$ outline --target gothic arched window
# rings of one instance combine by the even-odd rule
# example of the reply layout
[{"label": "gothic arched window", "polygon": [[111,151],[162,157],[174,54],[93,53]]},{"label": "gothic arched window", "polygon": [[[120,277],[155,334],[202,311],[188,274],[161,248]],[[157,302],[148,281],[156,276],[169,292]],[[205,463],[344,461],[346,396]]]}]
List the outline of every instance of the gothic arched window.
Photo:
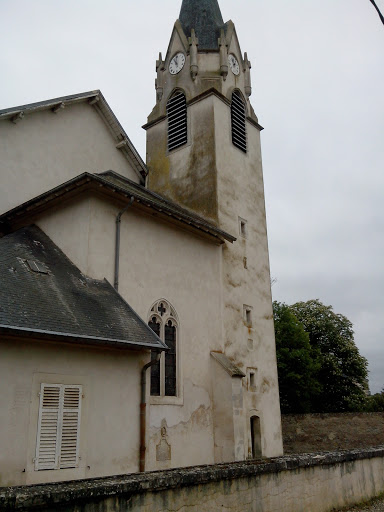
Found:
[{"label": "gothic arched window", "polygon": [[[166,344],[170,350],[162,354],[159,362],[151,367],[151,377],[150,394],[153,396],[177,396],[177,355],[178,333],[178,324],[176,312],[172,306],[166,301],[162,299],[156,302],[152,307],[150,311],[148,325]],[[156,354],[152,353],[152,359],[156,358]]]},{"label": "gothic arched window", "polygon": [[167,102],[168,132],[168,152],[187,143],[187,108],[185,95],[180,91],[176,91]]},{"label": "gothic arched window", "polygon": [[247,146],[246,123],[246,114],[245,105],[241,95],[239,91],[234,91],[232,95],[231,110],[231,122],[232,140],[233,144],[244,152],[247,152]]}]

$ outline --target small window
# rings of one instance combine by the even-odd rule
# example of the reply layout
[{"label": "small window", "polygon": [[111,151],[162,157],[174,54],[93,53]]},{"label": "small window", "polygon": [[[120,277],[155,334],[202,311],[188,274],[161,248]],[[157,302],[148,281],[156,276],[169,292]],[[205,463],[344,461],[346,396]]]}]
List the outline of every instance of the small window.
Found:
[{"label": "small window", "polygon": [[174,94],[169,100],[167,104],[168,130],[168,152],[187,143],[187,108],[185,95],[179,91]]},{"label": "small window", "polygon": [[247,238],[247,221],[244,219],[240,217],[239,218],[239,233],[243,238]]},{"label": "small window", "polygon": [[27,263],[31,271],[32,270],[34,272],[44,274],[48,274],[48,271],[46,267],[40,263],[36,261],[32,260],[26,260]]},{"label": "small window", "polygon": [[248,371],[248,388],[251,392],[255,392],[256,391],[257,375],[257,369],[255,368],[248,368],[247,373]]},{"label": "small window", "polygon": [[252,308],[249,306],[244,305],[243,307],[244,321],[245,323],[249,328],[252,324]]},{"label": "small window", "polygon": [[[151,377],[150,392],[151,396],[177,396],[177,362],[178,326],[177,317],[174,309],[166,300],[160,300],[153,305],[151,309],[148,325],[166,344],[169,348],[169,352],[163,352],[159,361],[151,367]],[[152,354],[152,359],[156,357],[156,354]]]},{"label": "small window", "polygon": [[80,416],[81,412],[82,386],[77,385],[46,384],[41,384],[39,411],[37,439],[35,463],[35,470],[46,470],[70,468],[78,467],[79,455]]},{"label": "small window", "polygon": [[231,122],[232,140],[233,144],[241,150],[246,153],[247,151],[246,119],[246,112],[244,103],[239,91],[234,91],[232,95],[231,110]]}]

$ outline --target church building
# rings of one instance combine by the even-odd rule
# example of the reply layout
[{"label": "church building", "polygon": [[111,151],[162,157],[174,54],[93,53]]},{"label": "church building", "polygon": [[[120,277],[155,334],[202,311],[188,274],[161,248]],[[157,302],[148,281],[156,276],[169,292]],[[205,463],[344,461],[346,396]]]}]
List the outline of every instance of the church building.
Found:
[{"label": "church building", "polygon": [[217,0],[183,0],[166,53],[156,60],[156,103],[146,122],[147,147],[145,164],[99,90],[0,110],[0,356],[2,391],[0,395],[0,486],[41,483],[272,457],[283,454],[260,140],[261,127],[251,104],[251,63],[242,52],[233,21],[224,22]]}]

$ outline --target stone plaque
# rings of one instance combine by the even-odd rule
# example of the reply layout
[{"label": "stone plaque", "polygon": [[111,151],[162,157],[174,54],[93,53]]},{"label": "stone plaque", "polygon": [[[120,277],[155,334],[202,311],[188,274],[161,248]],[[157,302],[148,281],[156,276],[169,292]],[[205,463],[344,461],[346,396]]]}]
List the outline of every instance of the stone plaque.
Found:
[{"label": "stone plaque", "polygon": [[159,443],[156,447],[156,460],[160,462],[163,462],[171,460],[171,446],[167,441],[167,430],[165,424],[163,420],[163,425],[161,429],[161,439]]}]

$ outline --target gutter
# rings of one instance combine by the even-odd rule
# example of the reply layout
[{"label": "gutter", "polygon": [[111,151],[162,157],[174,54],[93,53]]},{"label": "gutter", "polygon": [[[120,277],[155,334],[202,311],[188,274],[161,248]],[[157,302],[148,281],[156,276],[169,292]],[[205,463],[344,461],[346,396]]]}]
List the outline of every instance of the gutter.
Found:
[{"label": "gutter", "polygon": [[121,218],[122,216],[134,202],[134,197],[132,196],[127,206],[122,210],[118,214],[116,218],[116,229],[115,252],[115,264],[114,287],[117,292],[118,291],[119,277],[119,270],[120,248],[120,232]]},{"label": "gutter", "polygon": [[139,469],[140,473],[145,471],[145,463],[146,443],[145,445],[146,437],[146,373],[147,369],[156,364],[160,360],[161,352],[158,352],[155,359],[152,360],[143,367],[141,373],[141,392],[140,415],[140,450]]},{"label": "gutter", "polygon": [[148,343],[137,341],[129,341],[122,339],[107,338],[80,334],[51,331],[32,328],[28,328],[4,324],[0,324],[0,334],[12,336],[27,337],[40,340],[49,340],[71,343],[82,343],[88,345],[94,345],[109,346],[119,348],[124,348],[132,350],[144,350],[146,349],[163,351],[168,349],[160,339],[161,345],[156,345],[153,343]]}]

